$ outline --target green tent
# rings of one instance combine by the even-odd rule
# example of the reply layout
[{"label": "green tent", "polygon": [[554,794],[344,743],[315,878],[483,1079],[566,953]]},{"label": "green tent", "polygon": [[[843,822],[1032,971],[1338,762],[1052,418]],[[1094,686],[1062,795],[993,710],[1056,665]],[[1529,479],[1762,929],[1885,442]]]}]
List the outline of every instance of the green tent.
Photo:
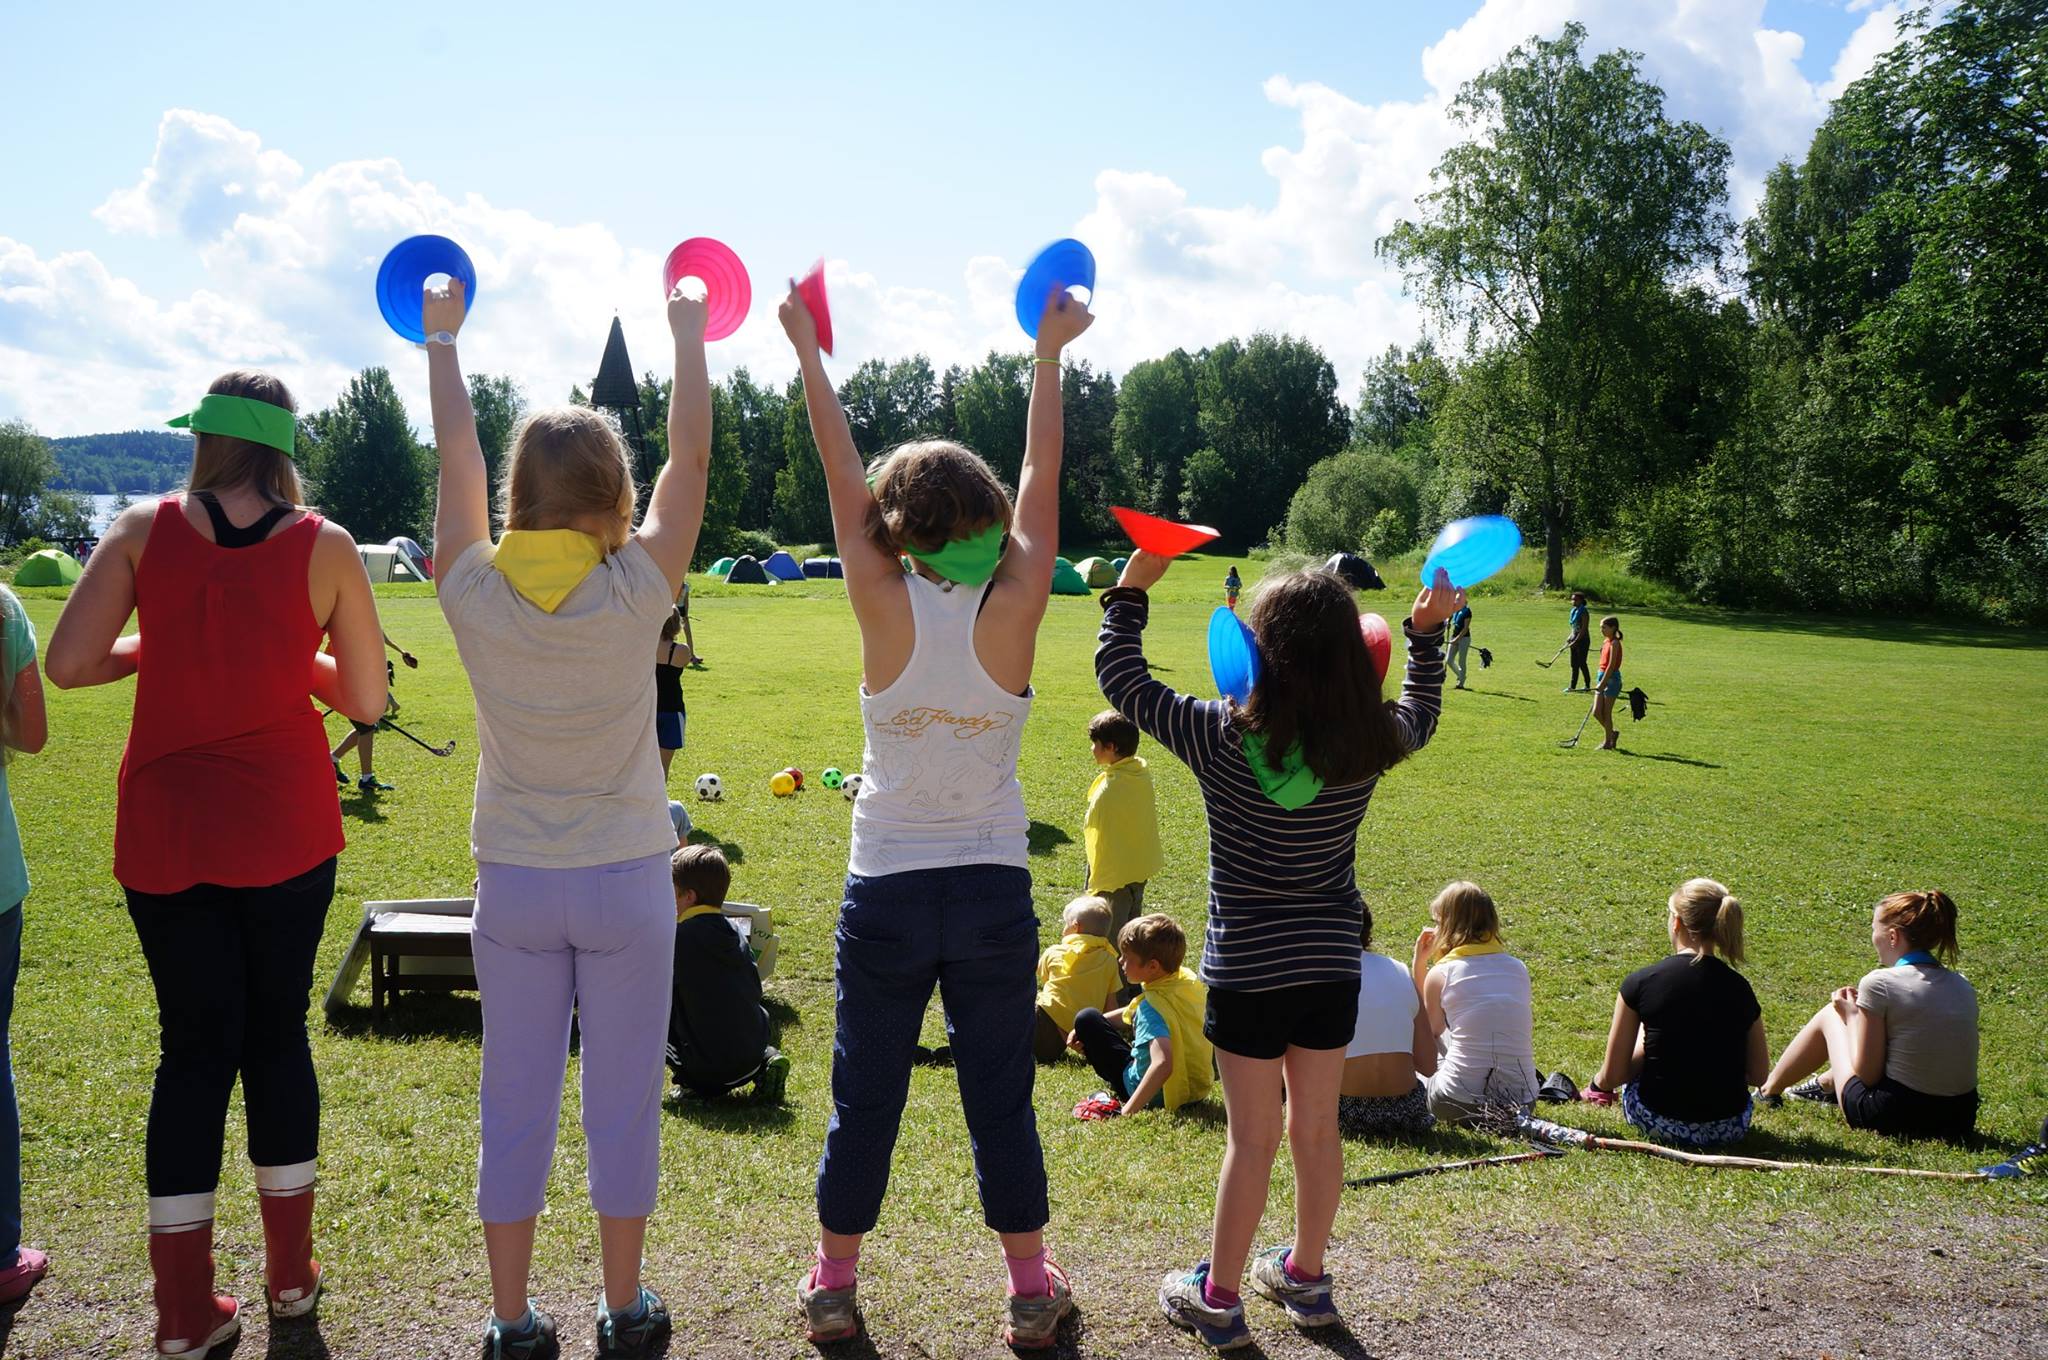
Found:
[{"label": "green tent", "polygon": [[1060,558],[1056,561],[1050,589],[1053,594],[1072,595],[1086,595],[1090,593],[1088,583],[1076,569],[1074,565],[1064,558]]},{"label": "green tent", "polygon": [[79,561],[60,549],[43,549],[32,554],[21,563],[13,578],[13,584],[28,586],[54,586],[71,584],[79,579],[81,568]]},{"label": "green tent", "polygon": [[734,564],[734,557],[722,557],[713,564],[709,574],[715,577],[724,577],[729,574]]},{"label": "green tent", "polygon": [[1115,585],[1118,578],[1118,573],[1109,562],[1100,557],[1089,557],[1075,564],[1076,571],[1082,575],[1090,589],[1105,589]]}]

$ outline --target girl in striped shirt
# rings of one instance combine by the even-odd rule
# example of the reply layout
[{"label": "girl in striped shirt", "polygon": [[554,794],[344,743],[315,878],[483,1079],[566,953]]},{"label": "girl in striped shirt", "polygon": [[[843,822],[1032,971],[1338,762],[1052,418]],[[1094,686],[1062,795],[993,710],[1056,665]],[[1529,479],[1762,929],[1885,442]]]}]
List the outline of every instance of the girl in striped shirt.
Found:
[{"label": "girl in striped shirt", "polygon": [[1168,1276],[1160,1300],[1168,1318],[1221,1350],[1250,1342],[1238,1296],[1285,1122],[1296,1173],[1297,1224],[1293,1244],[1268,1249],[1250,1264],[1253,1288],[1283,1306],[1298,1326],[1324,1326],[1338,1320],[1322,1258],[1341,1190],[1342,1167],[1336,1115],[1345,1051],[1355,1028],[1363,907],[1354,876],[1357,831],[1381,773],[1427,743],[1437,724],[1443,679],[1441,625],[1465,600],[1442,573],[1418,595],[1404,628],[1409,659],[1401,698],[1386,702],[1349,586],[1326,570],[1294,573],[1263,583],[1250,612],[1263,669],[1244,706],[1180,695],[1152,678],[1141,647],[1150,587],[1162,577],[1168,560],[1140,550],[1130,558],[1118,587],[1106,593],[1096,670],[1104,697],[1195,772],[1210,824],[1208,923],[1200,976],[1210,989],[1204,1031],[1216,1049],[1228,1115],[1228,1139],[1209,1258],[1191,1273]]}]

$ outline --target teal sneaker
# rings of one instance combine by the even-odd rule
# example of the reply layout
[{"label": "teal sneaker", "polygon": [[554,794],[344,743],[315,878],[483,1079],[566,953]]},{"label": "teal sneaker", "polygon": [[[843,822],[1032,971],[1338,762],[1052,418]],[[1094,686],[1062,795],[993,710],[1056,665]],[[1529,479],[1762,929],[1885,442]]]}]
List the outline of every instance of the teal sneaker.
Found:
[{"label": "teal sneaker", "polygon": [[644,1360],[662,1353],[672,1332],[671,1317],[657,1293],[642,1285],[635,1306],[623,1312],[614,1312],[606,1308],[600,1297],[597,1307],[596,1360]]},{"label": "teal sneaker", "polygon": [[1206,1304],[1203,1295],[1209,1272],[1209,1262],[1204,1260],[1190,1273],[1169,1273],[1162,1282],[1159,1295],[1162,1310],[1171,1324],[1195,1333],[1205,1344],[1218,1351],[1238,1348],[1251,1343],[1252,1338],[1246,1325],[1242,1305],[1235,1304],[1219,1309]]},{"label": "teal sneaker", "polygon": [[493,1316],[486,1328],[482,1343],[481,1360],[559,1360],[561,1352],[557,1338],[555,1321],[550,1315],[534,1307],[529,1300],[527,1319],[524,1326],[514,1327],[501,1323]]}]

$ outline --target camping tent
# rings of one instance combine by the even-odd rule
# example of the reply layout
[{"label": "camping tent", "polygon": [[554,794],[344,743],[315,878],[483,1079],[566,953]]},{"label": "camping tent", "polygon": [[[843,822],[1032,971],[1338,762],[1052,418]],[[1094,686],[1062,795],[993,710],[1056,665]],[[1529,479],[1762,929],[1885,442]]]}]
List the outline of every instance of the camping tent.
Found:
[{"label": "camping tent", "polygon": [[1076,564],[1075,568],[1091,589],[1104,589],[1115,585],[1117,580],[1117,572],[1108,561],[1099,557],[1089,557]]},{"label": "camping tent", "polygon": [[428,556],[419,543],[409,537],[401,536],[389,540],[388,546],[403,553],[422,576],[428,575],[430,569]]},{"label": "camping tent", "polygon": [[804,573],[793,557],[786,551],[778,550],[761,563],[763,570],[769,575],[780,581],[795,582],[804,580]]},{"label": "camping tent", "polygon": [[1120,576],[1129,561],[1124,557],[1119,557],[1112,560],[1111,565],[1112,569]]},{"label": "camping tent", "polygon": [[1358,591],[1386,589],[1385,584],[1368,561],[1354,554],[1341,552],[1331,555],[1322,568],[1343,578],[1352,589]]},{"label": "camping tent", "polygon": [[394,547],[370,544],[360,544],[358,550],[372,584],[390,582],[425,581],[425,576],[404,553]]},{"label": "camping tent", "polygon": [[726,577],[728,584],[773,584],[773,579],[764,570],[761,562],[751,555],[743,555],[735,559]]},{"label": "camping tent", "polygon": [[836,557],[813,557],[805,560],[802,566],[803,574],[808,579],[843,579],[844,575],[842,560]]},{"label": "camping tent", "polygon": [[709,574],[715,577],[724,577],[731,571],[735,559],[729,556],[720,558],[711,566]]},{"label": "camping tent", "polygon": [[13,578],[13,583],[26,586],[52,586],[70,584],[78,581],[81,571],[80,563],[69,554],[59,549],[46,548],[30,555],[20,565]]},{"label": "camping tent", "polygon": [[1064,558],[1060,558],[1056,561],[1050,589],[1053,594],[1074,595],[1086,595],[1090,593],[1088,583],[1074,566]]}]

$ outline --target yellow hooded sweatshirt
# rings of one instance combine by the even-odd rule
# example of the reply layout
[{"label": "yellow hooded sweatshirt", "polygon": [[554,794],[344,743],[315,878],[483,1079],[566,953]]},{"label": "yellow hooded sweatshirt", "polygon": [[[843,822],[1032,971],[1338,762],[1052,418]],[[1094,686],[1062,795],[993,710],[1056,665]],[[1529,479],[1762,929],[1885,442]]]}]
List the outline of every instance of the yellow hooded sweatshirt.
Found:
[{"label": "yellow hooded sweatshirt", "polygon": [[1106,937],[1070,933],[1042,953],[1036,974],[1040,985],[1036,1004],[1065,1032],[1071,1033],[1077,1013],[1086,1007],[1107,1008],[1120,982],[1118,955]]},{"label": "yellow hooded sweatshirt", "polygon": [[1084,846],[1089,869],[1088,889],[1093,893],[1106,893],[1150,879],[1163,867],[1163,853],[1159,836],[1154,791],[1145,759],[1132,755],[1102,769],[1090,786],[1084,824]]},{"label": "yellow hooded sweatshirt", "polygon": [[1165,1108],[1170,1111],[1206,1097],[1214,1082],[1214,1049],[1202,1030],[1208,989],[1193,972],[1183,966],[1174,974],[1144,984],[1142,1000],[1149,1002],[1167,1024],[1172,1046],[1172,1067],[1162,1091]]}]

